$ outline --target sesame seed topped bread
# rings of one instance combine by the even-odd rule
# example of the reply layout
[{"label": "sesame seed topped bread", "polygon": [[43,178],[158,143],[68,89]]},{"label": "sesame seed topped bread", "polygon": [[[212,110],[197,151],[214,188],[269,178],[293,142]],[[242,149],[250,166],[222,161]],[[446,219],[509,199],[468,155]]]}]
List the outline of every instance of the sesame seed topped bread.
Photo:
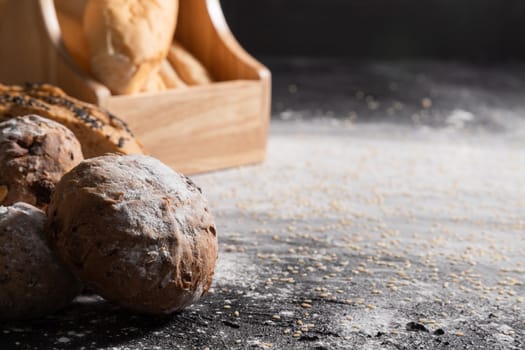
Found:
[{"label": "sesame seed topped bread", "polygon": [[97,106],[80,101],[65,94],[60,88],[47,84],[26,84],[22,86],[10,86],[0,84],[0,122],[15,117],[30,114],[36,114],[62,124],[73,132],[81,144],[84,157],[89,158],[109,153],[130,154],[142,154],[142,146],[134,137],[125,122]]}]

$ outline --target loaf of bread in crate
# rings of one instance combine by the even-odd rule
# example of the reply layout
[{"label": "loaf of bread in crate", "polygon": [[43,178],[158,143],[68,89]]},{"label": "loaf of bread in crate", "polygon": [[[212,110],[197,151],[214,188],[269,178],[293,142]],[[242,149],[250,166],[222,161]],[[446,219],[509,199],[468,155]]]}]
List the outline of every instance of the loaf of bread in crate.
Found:
[{"label": "loaf of bread in crate", "polygon": [[81,144],[84,157],[88,158],[109,153],[132,154],[142,154],[142,148],[140,144],[134,137],[125,122],[97,106],[80,101],[65,94],[60,88],[47,84],[27,84],[23,86],[9,86],[0,84],[0,122],[15,117],[30,114],[36,114],[55,121],[64,125],[73,132]]},{"label": "loaf of bread in crate", "polygon": [[83,160],[80,143],[71,131],[64,126],[51,120],[35,115],[29,115],[21,117],[13,118],[0,123],[0,205],[11,205],[17,202],[25,202],[44,210],[50,199],[51,194],[61,177]]},{"label": "loaf of bread in crate", "polygon": [[151,75],[146,82],[146,84],[142,87],[140,91],[143,92],[160,92],[166,90],[166,86],[160,75],[158,71],[156,71]]},{"label": "loaf of bread in crate", "polygon": [[187,84],[183,81],[170,62],[166,58],[161,64],[161,66],[159,70],[159,74],[168,89],[181,88],[186,88]]},{"label": "loaf of bread in crate", "polygon": [[188,85],[205,85],[212,82],[209,72],[206,69],[191,53],[178,42],[174,42],[170,48],[168,55],[168,59],[174,69],[185,83]]},{"label": "loaf of bread in crate", "polygon": [[149,77],[158,70],[162,61],[166,57],[174,35],[178,8],[178,0],[88,0],[84,13],[83,26],[89,52],[90,70],[94,76],[116,94],[131,94],[141,91]]}]

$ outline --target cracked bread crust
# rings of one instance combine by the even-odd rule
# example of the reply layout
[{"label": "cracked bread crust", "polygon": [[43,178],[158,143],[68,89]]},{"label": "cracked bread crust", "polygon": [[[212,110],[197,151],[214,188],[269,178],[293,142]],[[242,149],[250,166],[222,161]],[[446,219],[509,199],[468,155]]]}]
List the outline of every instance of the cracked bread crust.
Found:
[{"label": "cracked bread crust", "polygon": [[83,160],[80,143],[71,131],[64,126],[51,120],[34,115],[29,115],[10,119],[0,123],[0,186],[3,190],[0,196],[0,205],[11,205],[17,202],[26,202],[41,209],[45,209],[56,184],[64,174],[73,168]]},{"label": "cracked bread crust", "polygon": [[117,156],[109,155],[90,159],[83,162],[63,177],[57,186],[48,209],[48,233],[50,241],[58,255],[84,283],[106,299],[136,311],[157,314],[165,314],[179,310],[196,301],[210,288],[217,258],[217,240],[214,220],[208,209],[208,204],[201,191],[190,179],[173,171],[159,161],[147,156]]},{"label": "cracked bread crust", "polygon": [[65,94],[61,89],[49,84],[26,84],[22,86],[9,86],[0,84],[0,122],[15,117],[30,114],[36,114],[55,121],[64,125],[73,132],[82,145],[82,151],[85,158],[96,157],[107,153],[130,154],[143,154],[142,146],[134,137],[131,131],[125,122],[97,106],[80,101]]}]

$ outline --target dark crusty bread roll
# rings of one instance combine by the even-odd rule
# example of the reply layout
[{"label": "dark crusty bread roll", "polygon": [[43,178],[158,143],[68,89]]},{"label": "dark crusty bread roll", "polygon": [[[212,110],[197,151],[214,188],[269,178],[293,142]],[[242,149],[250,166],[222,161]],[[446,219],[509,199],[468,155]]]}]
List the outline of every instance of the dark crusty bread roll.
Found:
[{"label": "dark crusty bread roll", "polygon": [[83,160],[80,143],[71,131],[62,125],[51,120],[34,115],[28,115],[7,120],[0,124],[0,205],[11,205],[17,202],[25,202],[43,209],[48,205],[52,191],[56,184],[64,174],[70,170]]},{"label": "dark crusty bread roll", "polygon": [[0,206],[0,320],[14,320],[36,318],[57,310],[66,305],[80,292],[81,286],[71,273],[60,264],[48,245],[44,230],[46,217],[44,212],[25,203],[18,203],[9,207]]},{"label": "dark crusty bread roll", "polygon": [[213,217],[209,212],[206,200],[197,186],[188,178],[175,172],[154,158],[137,155],[119,156],[109,155],[85,160],[64,176],[57,186],[48,209],[48,235],[56,253],[84,283],[105,298],[135,311],[157,314],[177,311],[194,302],[207,292],[211,284],[217,257],[217,240]]},{"label": "dark crusty bread roll", "polygon": [[13,117],[31,114],[36,114],[51,119],[64,125],[73,132],[81,144],[84,157],[89,158],[109,153],[134,154],[142,154],[142,148],[139,142],[133,137],[132,133],[123,121],[95,105],[83,102],[68,96],[60,89],[54,86],[46,84],[27,84],[23,86],[8,86],[0,84],[0,122]]}]

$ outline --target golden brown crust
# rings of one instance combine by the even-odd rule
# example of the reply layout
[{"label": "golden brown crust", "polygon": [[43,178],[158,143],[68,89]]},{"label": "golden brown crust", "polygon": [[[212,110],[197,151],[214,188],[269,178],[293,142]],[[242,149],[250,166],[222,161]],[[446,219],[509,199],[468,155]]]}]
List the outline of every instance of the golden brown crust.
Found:
[{"label": "golden brown crust", "polygon": [[214,222],[200,189],[188,178],[175,172],[155,159],[145,156],[115,156],[111,155],[86,160],[62,178],[57,187],[48,209],[49,227],[47,232],[57,254],[83,282],[106,299],[140,312],[151,313],[170,313],[181,309],[199,299],[210,287],[217,258],[217,240]]},{"label": "golden brown crust", "polygon": [[44,232],[45,213],[25,203],[18,203],[9,207],[0,207],[0,320],[14,320],[36,318],[57,310],[66,305],[80,292],[80,283],[60,264],[48,245]]},{"label": "golden brown crust", "polygon": [[180,88],[186,88],[187,84],[181,79],[169,61],[166,58],[161,64],[161,66],[159,70],[159,74],[165,85],[167,89]]},{"label": "golden brown crust", "polygon": [[140,144],[134,137],[125,122],[106,111],[94,105],[80,101],[65,94],[60,88],[47,84],[27,84],[23,86],[9,86],[0,84],[0,122],[15,117],[30,114],[36,114],[63,124],[73,132],[81,144],[84,157],[89,158],[109,153],[132,154],[142,154],[142,148]]},{"label": "golden brown crust", "polygon": [[168,53],[168,59],[174,69],[184,82],[189,85],[203,85],[210,84],[212,80],[208,71],[197,59],[178,42],[174,42],[171,47]]},{"label": "golden brown crust", "polygon": [[92,74],[115,94],[131,94],[139,92],[149,78],[158,68],[162,60],[166,57],[175,29],[178,7],[178,0],[89,0],[86,5],[83,23],[84,30],[89,52],[90,67]]},{"label": "golden brown crust", "polygon": [[0,195],[0,205],[11,205],[17,202],[24,202],[36,206],[41,209],[45,209],[56,184],[64,174],[70,170],[83,160],[80,143],[69,129],[62,125],[51,120],[34,115],[12,118],[0,124],[0,184],[5,190],[4,195]]},{"label": "golden brown crust", "polygon": [[142,87],[141,92],[150,92],[148,93],[160,92],[165,91],[167,87],[166,86],[159,72],[155,71],[148,79],[146,82],[146,84]]}]

